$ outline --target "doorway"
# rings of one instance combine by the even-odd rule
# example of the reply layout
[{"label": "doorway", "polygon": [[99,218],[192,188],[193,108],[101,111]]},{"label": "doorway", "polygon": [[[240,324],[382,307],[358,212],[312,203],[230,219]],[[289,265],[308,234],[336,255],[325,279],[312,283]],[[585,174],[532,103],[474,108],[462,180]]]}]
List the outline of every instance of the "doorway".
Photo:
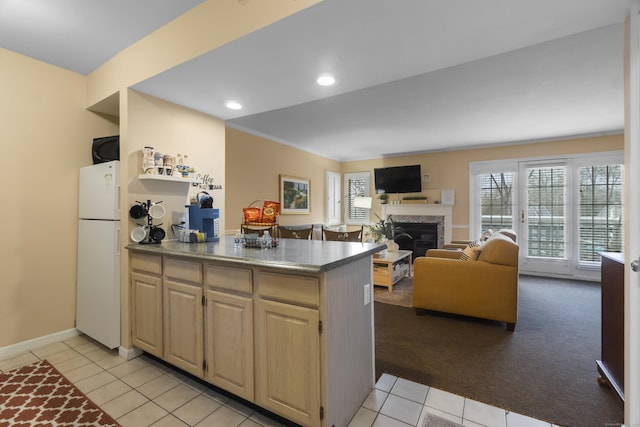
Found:
[{"label": "doorway", "polygon": [[619,152],[604,152],[556,158],[518,159],[487,162],[478,162],[470,164],[470,239],[488,229],[498,230],[504,228],[516,230],[520,250],[520,272],[527,274],[563,277],[586,280],[600,280],[600,251],[621,252],[623,245],[624,220],[623,215],[623,154]]},{"label": "doorway", "polygon": [[568,184],[567,161],[559,161],[531,162],[520,162],[519,167],[519,183],[520,181],[517,231],[520,244],[520,270],[539,274],[544,273],[556,275],[567,275],[571,274],[570,263],[572,245],[568,244],[570,237],[567,221],[571,216],[568,192]]}]

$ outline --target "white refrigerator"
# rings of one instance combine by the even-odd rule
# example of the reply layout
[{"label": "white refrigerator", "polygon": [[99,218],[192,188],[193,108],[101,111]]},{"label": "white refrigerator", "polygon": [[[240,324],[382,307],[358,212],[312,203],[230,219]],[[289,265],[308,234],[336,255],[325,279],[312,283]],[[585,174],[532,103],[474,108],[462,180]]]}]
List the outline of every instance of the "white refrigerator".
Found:
[{"label": "white refrigerator", "polygon": [[111,349],[120,346],[120,204],[119,161],[113,161],[80,168],[79,185],[79,206],[76,328]]}]

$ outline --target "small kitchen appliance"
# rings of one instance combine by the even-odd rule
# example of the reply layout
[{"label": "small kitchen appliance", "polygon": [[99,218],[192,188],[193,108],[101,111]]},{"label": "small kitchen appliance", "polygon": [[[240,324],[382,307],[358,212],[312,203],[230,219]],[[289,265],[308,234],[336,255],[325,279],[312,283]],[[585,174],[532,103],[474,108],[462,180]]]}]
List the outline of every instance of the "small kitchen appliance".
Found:
[{"label": "small kitchen appliance", "polygon": [[104,163],[119,160],[120,153],[119,150],[119,135],[118,135],[96,138],[93,139],[92,148],[92,158],[94,164]]},{"label": "small kitchen appliance", "polygon": [[199,230],[205,234],[205,241],[210,242],[219,241],[219,209],[215,208],[203,208],[198,204],[187,205],[189,214],[189,228],[192,229]]},{"label": "small kitchen appliance", "polygon": [[208,192],[204,191],[200,191],[197,195],[196,197],[198,201],[198,204],[200,208],[212,208],[213,206],[214,200],[213,198]]}]

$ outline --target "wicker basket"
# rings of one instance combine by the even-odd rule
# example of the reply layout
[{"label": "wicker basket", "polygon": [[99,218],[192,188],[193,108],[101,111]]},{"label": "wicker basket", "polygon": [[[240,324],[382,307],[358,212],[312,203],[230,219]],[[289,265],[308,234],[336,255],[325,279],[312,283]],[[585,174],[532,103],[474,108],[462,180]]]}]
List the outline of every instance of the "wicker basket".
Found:
[{"label": "wicker basket", "polygon": [[[244,226],[254,228],[265,228],[263,229],[274,227],[274,231],[277,231],[278,221],[279,217],[279,213],[276,213],[275,217],[273,222],[251,221],[247,221],[243,214],[242,225]],[[250,208],[257,208],[258,206],[254,206],[254,204],[259,203],[259,206],[263,205],[265,200],[261,199],[257,199],[250,203],[247,207]]]},{"label": "wicker basket", "polygon": [[[251,248],[262,248],[260,240],[260,238],[246,239],[245,235],[244,247]],[[277,247],[278,245],[278,239],[272,239],[272,242],[271,247]]]}]

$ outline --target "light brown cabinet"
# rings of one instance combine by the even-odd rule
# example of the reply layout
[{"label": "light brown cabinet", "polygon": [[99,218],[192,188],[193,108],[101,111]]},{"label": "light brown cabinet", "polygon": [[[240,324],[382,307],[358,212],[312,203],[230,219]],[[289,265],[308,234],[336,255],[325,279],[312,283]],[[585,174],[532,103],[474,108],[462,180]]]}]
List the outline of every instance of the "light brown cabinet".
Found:
[{"label": "light brown cabinet", "polygon": [[202,267],[201,263],[165,257],[164,261],[163,304],[164,360],[196,376],[203,376],[203,312]]},{"label": "light brown cabinet", "polygon": [[163,357],[162,298],[162,258],[158,256],[134,253],[131,257],[131,333],[133,345],[151,354],[159,357]]},{"label": "light brown cabinet", "polygon": [[252,402],[254,398],[254,322],[252,293],[253,287],[251,269],[231,268],[207,264],[205,273],[206,297],[205,336],[205,358],[207,365],[205,380]]},{"label": "light brown cabinet", "polygon": [[197,376],[202,376],[203,370],[203,332],[202,287],[173,281],[169,279],[165,279],[163,288],[164,292],[164,316],[163,320],[164,340],[164,360],[187,372]]},{"label": "light brown cabinet", "polygon": [[317,278],[267,272],[262,272],[257,276],[258,296],[256,303],[256,401],[260,405],[302,425],[311,426],[321,425],[320,371],[320,338],[321,326],[319,312],[319,282]]},{"label": "light brown cabinet", "polygon": [[319,273],[300,273],[288,268],[263,267],[187,255],[163,254],[152,260],[146,258],[153,249],[137,248],[131,251],[131,325],[134,345],[208,382],[301,425],[327,427],[335,425],[347,425],[373,387],[374,374],[371,296],[365,297],[363,291],[371,288],[371,257],[364,257]]},{"label": "light brown cabinet", "polygon": [[280,414],[297,423],[307,426],[320,426],[320,359],[319,314],[317,309],[296,306],[291,304],[259,299],[257,303],[256,339],[257,343],[256,354],[256,401],[260,406]]}]

